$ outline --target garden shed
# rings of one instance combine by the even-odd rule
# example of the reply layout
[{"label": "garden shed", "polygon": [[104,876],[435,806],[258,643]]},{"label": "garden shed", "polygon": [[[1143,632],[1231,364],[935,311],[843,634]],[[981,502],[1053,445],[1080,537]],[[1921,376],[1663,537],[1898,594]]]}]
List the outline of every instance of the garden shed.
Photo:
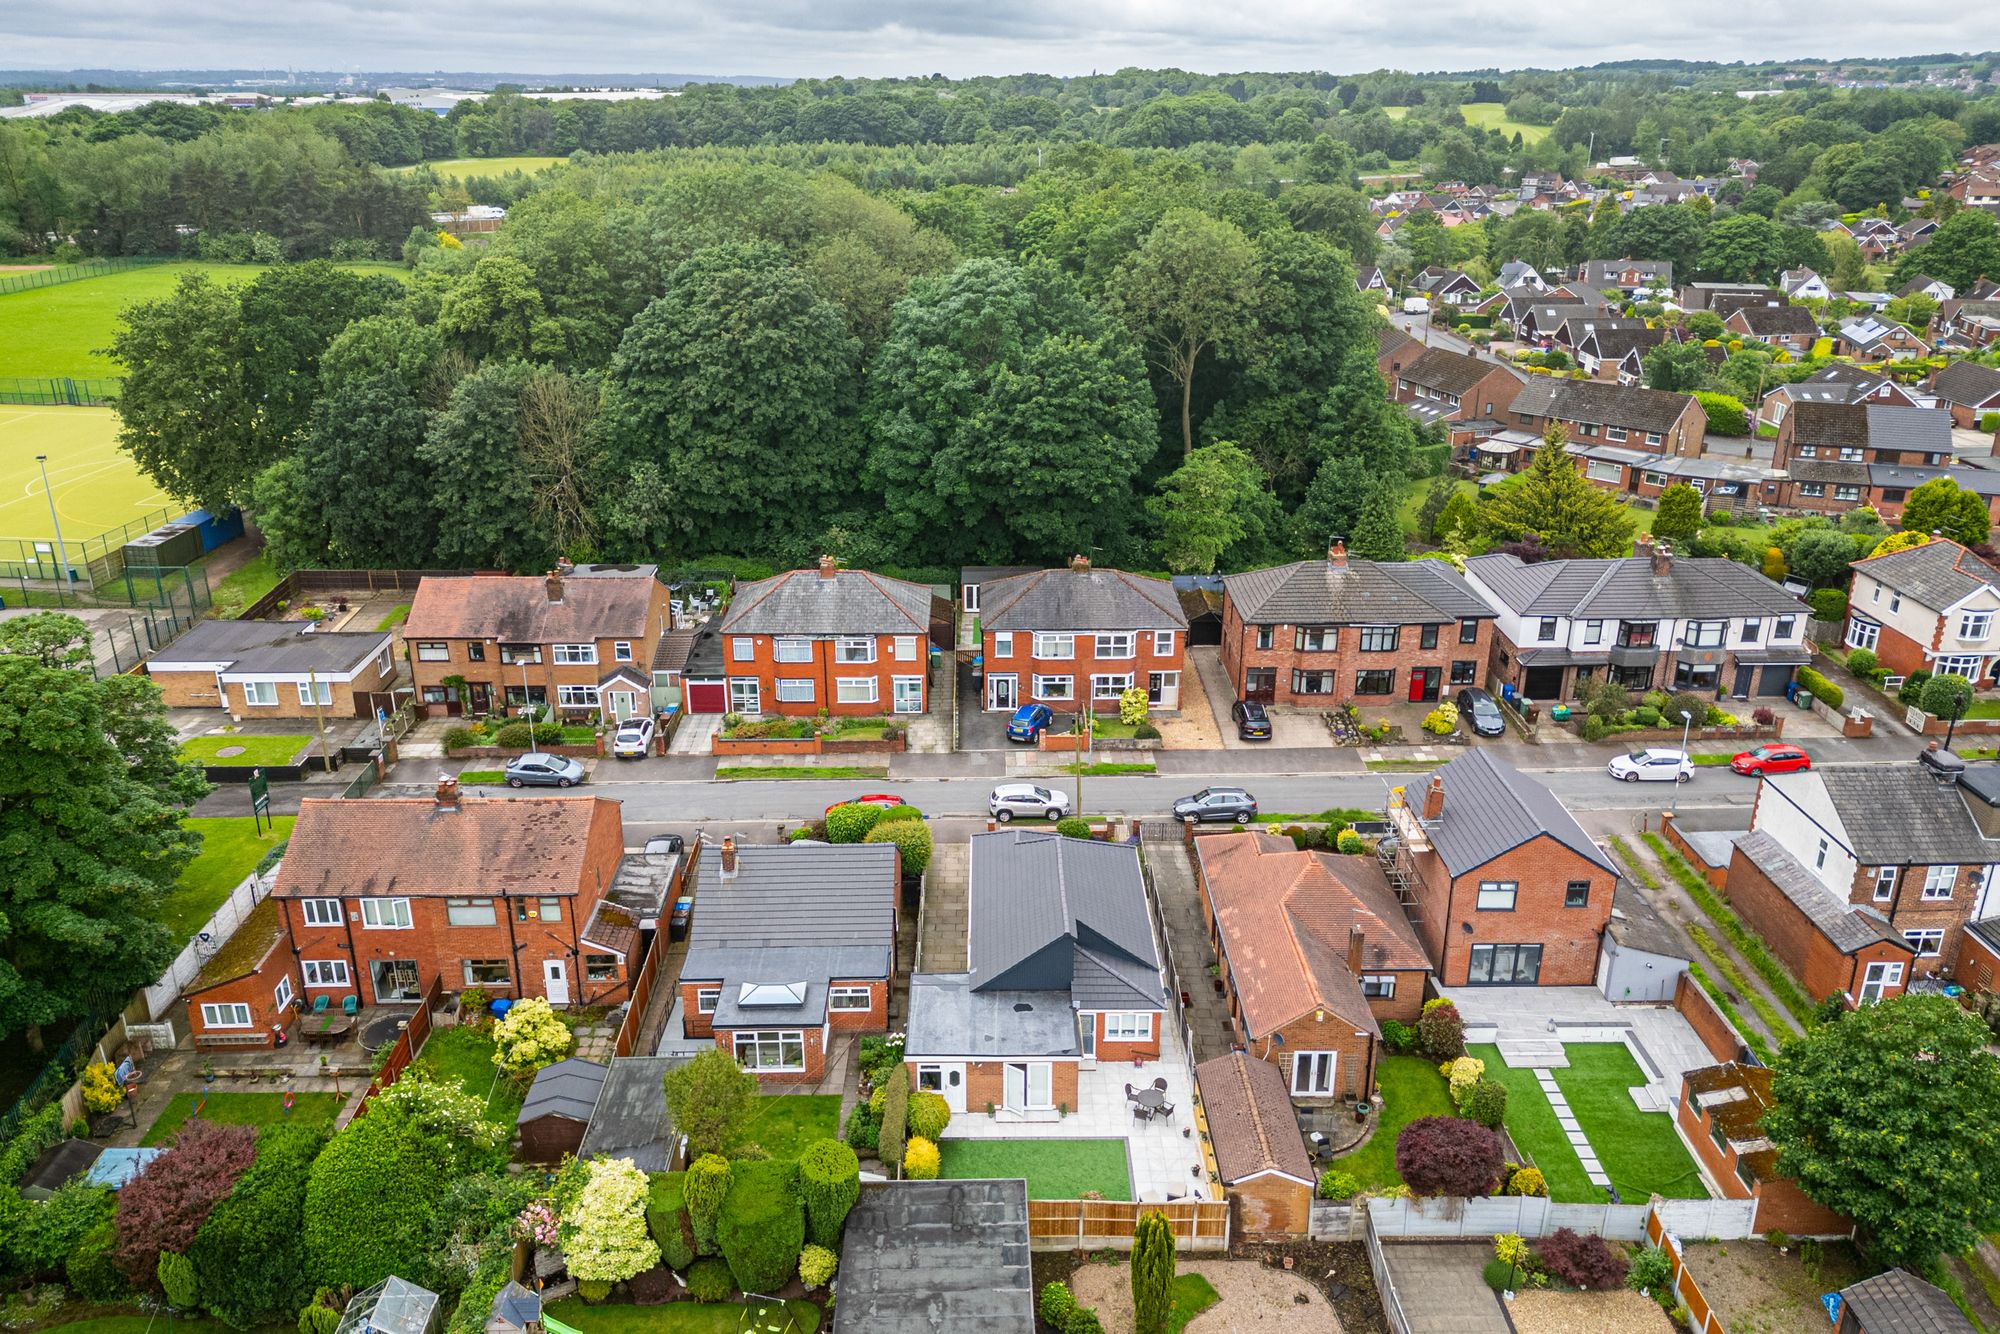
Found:
[{"label": "garden shed", "polygon": [[436,1334],[439,1298],[436,1293],[393,1275],[350,1299],[335,1334]]},{"label": "garden shed", "polygon": [[948,1326],[998,1334],[1032,1334],[1037,1325],[1029,1243],[1027,1187],[1024,1179],[903,1181],[865,1184],[846,1224],[839,1268],[839,1295],[831,1334],[929,1334]]},{"label": "garden shed", "polygon": [[549,1065],[536,1073],[517,1120],[523,1158],[535,1162],[556,1162],[566,1154],[577,1154],[606,1079],[607,1067],[599,1063],[571,1058]]},{"label": "garden shed", "polygon": [[510,1280],[496,1296],[484,1329],[485,1334],[540,1334],[544,1327],[541,1318],[541,1296],[516,1281]]}]

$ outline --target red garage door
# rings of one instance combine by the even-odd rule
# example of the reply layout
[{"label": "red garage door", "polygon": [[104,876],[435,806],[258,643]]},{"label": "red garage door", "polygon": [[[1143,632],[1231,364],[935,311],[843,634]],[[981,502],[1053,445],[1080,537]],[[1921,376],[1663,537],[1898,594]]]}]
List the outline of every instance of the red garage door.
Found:
[{"label": "red garage door", "polygon": [[727,709],[727,687],[723,681],[707,682],[688,682],[686,690],[688,712],[692,715],[712,715],[725,713]]}]

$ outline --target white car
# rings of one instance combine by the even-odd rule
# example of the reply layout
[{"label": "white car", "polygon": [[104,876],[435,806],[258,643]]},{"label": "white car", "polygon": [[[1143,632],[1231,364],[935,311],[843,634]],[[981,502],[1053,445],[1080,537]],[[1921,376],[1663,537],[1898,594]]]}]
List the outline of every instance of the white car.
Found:
[{"label": "white car", "polygon": [[1040,816],[1054,821],[1070,813],[1070,796],[1065,792],[1026,783],[1014,783],[997,786],[989,796],[989,811],[996,820],[1004,824],[1017,816],[1030,818]]},{"label": "white car", "polygon": [[611,742],[611,754],[618,758],[643,758],[649,754],[656,731],[656,725],[650,717],[633,717],[625,720],[619,724]]},{"label": "white car", "polygon": [[1612,777],[1626,782],[1657,781],[1687,782],[1693,776],[1694,765],[1688,754],[1678,749],[1648,748],[1615,757],[1607,764],[1607,773]]}]

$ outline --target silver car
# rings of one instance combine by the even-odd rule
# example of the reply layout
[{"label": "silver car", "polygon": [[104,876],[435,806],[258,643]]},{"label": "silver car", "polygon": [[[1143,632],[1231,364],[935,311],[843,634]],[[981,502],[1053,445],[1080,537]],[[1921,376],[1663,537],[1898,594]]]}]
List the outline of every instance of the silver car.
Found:
[{"label": "silver car", "polygon": [[1026,783],[1011,783],[997,786],[989,796],[989,812],[998,822],[1007,823],[1017,816],[1026,818],[1041,817],[1051,820],[1059,819],[1070,812],[1070,796],[1065,792]]},{"label": "silver car", "polygon": [[656,725],[651,717],[632,717],[620,723],[613,736],[610,748],[612,756],[619,758],[643,758],[649,754],[656,732]]},{"label": "silver car", "polygon": [[585,767],[573,758],[540,752],[515,757],[505,765],[505,776],[508,786],[515,788],[534,785],[568,788],[583,781],[586,775]]}]

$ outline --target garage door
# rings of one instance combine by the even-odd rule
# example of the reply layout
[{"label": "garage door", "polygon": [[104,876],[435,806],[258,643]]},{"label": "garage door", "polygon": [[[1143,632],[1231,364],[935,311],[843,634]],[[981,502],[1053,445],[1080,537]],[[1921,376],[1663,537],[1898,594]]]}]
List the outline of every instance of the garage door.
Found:
[{"label": "garage door", "polygon": [[1762,697],[1784,697],[1792,679],[1795,668],[1791,666],[1766,666],[1762,670],[1758,683],[1757,694]]},{"label": "garage door", "polygon": [[693,714],[721,714],[727,712],[727,688],[724,682],[688,682],[687,687],[688,713]]},{"label": "garage door", "polygon": [[1565,668],[1559,666],[1528,667],[1523,674],[1523,691],[1530,699],[1541,701],[1554,700],[1560,693]]}]

